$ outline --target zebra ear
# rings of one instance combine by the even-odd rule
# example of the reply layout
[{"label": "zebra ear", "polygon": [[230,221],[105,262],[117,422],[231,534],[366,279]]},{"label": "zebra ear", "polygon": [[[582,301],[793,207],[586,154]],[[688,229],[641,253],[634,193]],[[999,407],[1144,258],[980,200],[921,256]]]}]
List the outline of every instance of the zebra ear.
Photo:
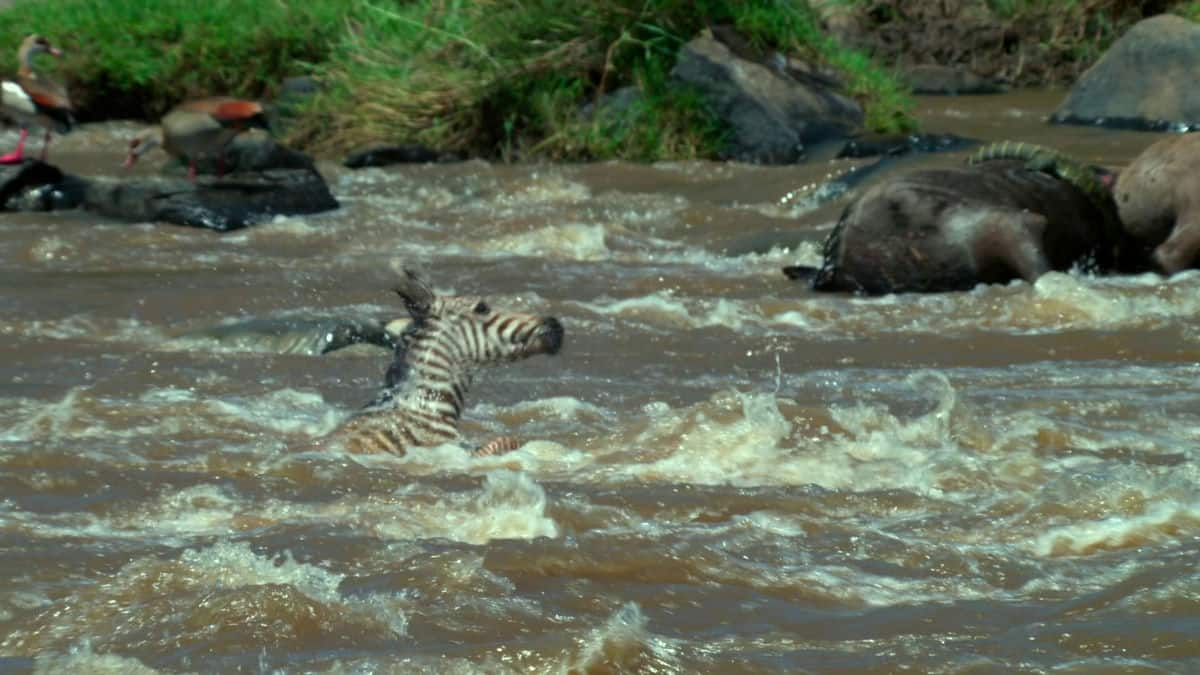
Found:
[{"label": "zebra ear", "polygon": [[428,315],[434,300],[434,294],[431,288],[412,270],[404,269],[404,278],[401,283],[394,291],[403,299],[407,310],[414,319],[420,319]]}]

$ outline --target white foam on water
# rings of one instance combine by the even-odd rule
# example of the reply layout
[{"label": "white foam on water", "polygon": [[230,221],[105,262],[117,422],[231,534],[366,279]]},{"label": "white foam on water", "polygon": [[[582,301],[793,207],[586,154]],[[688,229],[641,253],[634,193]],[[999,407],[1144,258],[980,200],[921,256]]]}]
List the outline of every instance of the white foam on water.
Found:
[{"label": "white foam on water", "polygon": [[497,195],[496,199],[486,202],[478,202],[483,209],[490,210],[497,205],[514,209],[542,208],[549,204],[572,204],[584,202],[591,198],[591,190],[584,184],[570,179],[556,171],[543,171],[539,169],[530,174],[526,185],[517,189],[509,189]]},{"label": "white foam on water", "polygon": [[557,671],[563,674],[602,672],[678,672],[680,666],[677,654],[678,650],[675,642],[652,634],[647,628],[647,620],[636,603],[628,602],[616,610],[603,624],[578,641],[577,649],[567,652]]},{"label": "white foam on water", "polygon": [[[783,455],[778,445],[791,432],[791,423],[780,413],[775,397],[769,394],[747,394],[732,392],[735,403],[727,398],[708,409],[673,411],[655,416],[650,427],[633,440],[633,446],[644,448],[653,456],[660,457],[647,462],[624,466],[617,471],[640,480],[686,482],[710,485],[751,485],[776,482],[774,476]],[[715,418],[714,414],[740,404],[740,414],[729,420]]]},{"label": "white foam on water", "polygon": [[1096,520],[1046,528],[1045,532],[1031,543],[1030,549],[1037,555],[1045,557],[1076,556],[1157,544],[1200,536],[1200,500],[1189,504],[1171,503],[1157,503],[1140,515],[1115,515]]},{"label": "white foam on water", "polygon": [[790,304],[772,303],[764,314],[751,313],[750,318],[758,324],[807,328],[814,340],[825,335],[899,333],[963,334],[986,330],[1015,334],[1040,334],[1067,330],[1152,328],[1200,316],[1200,272],[1191,271],[1165,279],[1153,274],[1117,277],[1098,277],[1075,273],[1052,272],[1042,276],[1033,285],[1018,281],[1005,285],[981,285],[964,293],[886,295],[833,302],[820,294],[798,294]]},{"label": "white foam on water", "polygon": [[219,425],[221,417],[226,417],[242,422],[248,423],[261,430],[288,433],[301,433],[315,437],[322,436],[334,430],[346,416],[329,405],[319,393],[298,391],[290,388],[286,388],[251,397],[232,399],[214,399],[207,404],[215,415],[214,425]]},{"label": "white foam on water", "polygon": [[514,255],[586,262],[607,260],[612,256],[606,242],[606,234],[604,226],[575,223],[539,228],[525,232],[496,235],[468,243],[467,248],[479,253],[510,256]]},{"label": "white foam on water", "polygon": [[34,675],[52,675],[64,673],[75,673],[93,675],[153,675],[163,672],[147,666],[136,658],[104,653],[97,653],[93,651],[89,640],[84,640],[69,649],[66,653],[45,653],[37,655],[34,659]]},{"label": "white foam on water", "polygon": [[692,329],[710,327],[724,327],[736,331],[744,328],[752,319],[750,303],[722,298],[712,299],[681,299],[668,289],[647,295],[617,300],[567,303],[590,312],[605,316],[614,316],[626,320],[636,321],[659,329]]},{"label": "white foam on water", "polygon": [[280,238],[286,238],[290,240],[298,240],[313,236],[330,236],[329,228],[318,223],[314,223],[308,217],[277,215],[270,220],[224,235],[217,241],[221,244],[230,245],[242,245],[263,240],[268,241]]},{"label": "white foam on water", "polygon": [[343,600],[337,588],[346,575],[329,571],[319,566],[297,562],[289,551],[276,558],[255,553],[247,542],[222,541],[205,548],[196,548],[185,550],[178,560],[189,568],[189,582],[197,587],[231,589],[270,584],[289,585],[313,599],[326,603],[339,603]]},{"label": "white foam on water", "polygon": [[375,529],[383,536],[395,538],[428,538],[439,537],[479,545],[495,539],[528,539],[559,536],[559,526],[547,513],[547,497],[544,489],[525,473],[499,469],[487,474],[482,488],[477,492],[450,494],[431,504],[423,504],[418,501],[409,502],[406,509],[391,522],[379,522]]},{"label": "white foam on water", "polygon": [[85,314],[78,314],[60,319],[48,320],[30,320],[15,316],[0,317],[0,335],[10,335],[68,340],[84,339],[105,342],[115,342],[141,344],[153,344],[163,341],[167,337],[161,327],[146,323],[136,318],[122,318],[118,319],[98,318]]},{"label": "white foam on water", "polygon": [[13,409],[16,413],[14,422],[0,434],[0,441],[11,442],[24,442],[36,439],[63,436],[65,430],[80,414],[80,398],[87,389],[84,387],[73,387],[57,402],[42,402],[22,399]]},{"label": "white foam on water", "polygon": [[571,396],[557,396],[518,402],[505,408],[487,403],[482,403],[472,406],[473,410],[492,418],[503,410],[512,413],[525,416],[541,418],[552,418],[562,421],[596,421],[610,418],[610,411],[602,407]]}]

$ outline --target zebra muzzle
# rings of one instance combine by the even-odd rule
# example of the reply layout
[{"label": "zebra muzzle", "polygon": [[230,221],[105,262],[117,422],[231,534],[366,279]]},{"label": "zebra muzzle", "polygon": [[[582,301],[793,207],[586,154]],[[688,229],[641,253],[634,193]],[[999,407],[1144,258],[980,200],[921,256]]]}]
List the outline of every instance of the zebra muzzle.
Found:
[{"label": "zebra muzzle", "polygon": [[531,350],[531,354],[539,352],[553,355],[558,353],[561,349],[564,337],[564,329],[562,324],[556,317],[548,317],[539,326],[532,337],[531,346],[535,344],[540,348]]}]

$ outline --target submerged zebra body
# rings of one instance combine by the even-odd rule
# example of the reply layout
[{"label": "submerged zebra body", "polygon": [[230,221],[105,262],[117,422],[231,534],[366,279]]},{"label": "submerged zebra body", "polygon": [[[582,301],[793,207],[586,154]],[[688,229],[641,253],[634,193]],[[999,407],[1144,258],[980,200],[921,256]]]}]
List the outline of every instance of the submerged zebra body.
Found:
[{"label": "submerged zebra body", "polygon": [[[404,282],[397,289],[413,321],[399,338],[383,390],[370,403],[331,434],[329,440],[352,452],[405,454],[407,448],[436,445],[460,440],[459,424],[473,376],[481,366],[522,359],[537,354],[556,354],[562,346],[563,328],[557,318],[495,311],[481,297],[437,296],[417,275],[406,271]],[[495,454],[517,448],[517,442],[504,436],[476,449],[475,454]]]}]

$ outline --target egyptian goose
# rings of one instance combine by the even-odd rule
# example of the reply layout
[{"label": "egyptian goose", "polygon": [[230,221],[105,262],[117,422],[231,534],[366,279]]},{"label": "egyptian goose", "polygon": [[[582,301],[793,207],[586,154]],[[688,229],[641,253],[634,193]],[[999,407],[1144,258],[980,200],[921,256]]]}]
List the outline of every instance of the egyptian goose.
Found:
[{"label": "egyptian goose", "polygon": [[19,69],[15,81],[5,80],[0,87],[0,109],[15,120],[21,127],[19,140],[14,151],[0,157],[0,163],[9,164],[22,161],[24,145],[28,134],[28,127],[35,124],[46,128],[41,157],[46,161],[52,130],[62,134],[68,133],[74,124],[70,101],[66,92],[61,86],[40,76],[33,68],[33,57],[41,52],[57,56],[62,54],[44,36],[32,34],[23,41],[18,51]]},{"label": "egyptian goose", "polygon": [[218,176],[224,173],[224,152],[227,145],[238,135],[251,127],[268,128],[263,107],[257,102],[224,97],[215,97],[189,101],[179,104],[163,117],[158,127],[146,130],[131,140],[125,166],[130,167],[145,153],[159,145],[171,156],[188,160],[189,166],[189,179],[194,181],[197,173],[197,159],[215,157],[219,163]]}]

